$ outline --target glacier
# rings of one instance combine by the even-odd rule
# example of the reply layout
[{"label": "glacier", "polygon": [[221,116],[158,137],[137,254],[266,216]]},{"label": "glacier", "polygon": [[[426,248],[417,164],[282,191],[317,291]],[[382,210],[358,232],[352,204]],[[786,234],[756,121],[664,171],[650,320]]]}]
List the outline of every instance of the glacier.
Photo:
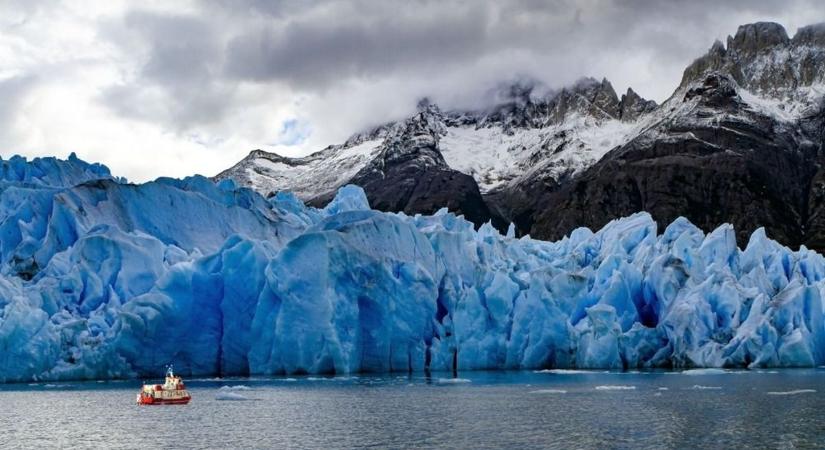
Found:
[{"label": "glacier", "polygon": [[489,369],[599,369],[725,367],[813,367],[825,363],[825,321],[823,317],[825,258],[803,247],[795,252],[769,239],[762,229],[755,231],[744,249],[738,249],[733,228],[724,224],[708,234],[681,218],[660,232],[651,216],[643,212],[612,222],[596,232],[581,227],[555,243],[503,235],[487,224],[475,231],[473,224],[442,209],[432,216],[372,211],[361,188],[345,185],[324,209],[309,208],[288,191],[266,198],[227,179],[216,183],[200,175],[178,180],[165,178],[136,186],[112,175],[105,166],[83,162],[73,155],[67,160],[48,158],[0,160],[0,381],[130,378],[157,374],[169,362],[184,375],[314,374],[319,373],[458,371]]}]

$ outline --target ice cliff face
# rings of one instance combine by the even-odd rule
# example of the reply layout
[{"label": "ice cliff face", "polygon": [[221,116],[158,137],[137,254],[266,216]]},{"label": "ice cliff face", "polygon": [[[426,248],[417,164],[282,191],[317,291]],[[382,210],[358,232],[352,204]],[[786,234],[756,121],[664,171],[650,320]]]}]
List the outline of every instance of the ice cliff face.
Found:
[{"label": "ice cliff face", "polygon": [[384,371],[464,370],[494,368],[569,368],[817,366],[825,362],[823,303],[825,258],[804,248],[795,253],[767,238],[762,229],[754,233],[744,251],[737,248],[733,228],[725,225],[708,234],[680,218],[661,231],[647,213],[613,221],[596,233],[582,227],[556,243],[502,235],[488,224],[475,231],[472,223],[443,210],[433,215],[408,216],[371,210],[362,188],[345,186],[323,210],[306,206],[290,193],[281,193],[268,199],[226,180],[217,184],[201,177],[133,185],[111,178],[107,170],[77,160],[14,160],[14,176],[6,176],[0,195],[0,381],[126,377],[156,374],[162,365],[173,362],[183,374],[279,374]]}]

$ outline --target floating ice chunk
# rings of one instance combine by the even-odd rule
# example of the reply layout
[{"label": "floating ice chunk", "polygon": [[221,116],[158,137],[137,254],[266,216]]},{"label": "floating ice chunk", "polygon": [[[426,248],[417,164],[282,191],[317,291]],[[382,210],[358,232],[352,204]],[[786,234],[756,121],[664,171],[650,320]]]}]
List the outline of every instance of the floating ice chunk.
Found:
[{"label": "floating ice chunk", "polygon": [[781,391],[771,391],[766,393],[767,395],[786,396],[793,395],[797,395],[811,393],[815,393],[818,391],[811,389],[797,389],[799,390]]},{"label": "floating ice chunk", "polygon": [[234,392],[226,391],[221,391],[216,394],[215,399],[221,401],[247,401],[251,399],[243,395]]},{"label": "floating ice chunk", "polygon": [[565,394],[569,391],[566,390],[558,389],[538,389],[540,390],[535,390],[529,392],[532,394]]},{"label": "floating ice chunk", "polygon": [[728,371],[723,369],[711,368],[707,368],[703,369],[691,369],[680,372],[680,374],[685,375],[697,376],[698,375],[721,375],[731,373]]},{"label": "floating ice chunk", "polygon": [[437,377],[436,382],[440,384],[454,384],[471,383],[471,379],[461,378],[438,378]]},{"label": "floating ice chunk", "polygon": [[569,369],[544,369],[532,371],[535,373],[541,373],[561,375],[571,375],[588,374],[609,373],[606,371],[586,370]]}]

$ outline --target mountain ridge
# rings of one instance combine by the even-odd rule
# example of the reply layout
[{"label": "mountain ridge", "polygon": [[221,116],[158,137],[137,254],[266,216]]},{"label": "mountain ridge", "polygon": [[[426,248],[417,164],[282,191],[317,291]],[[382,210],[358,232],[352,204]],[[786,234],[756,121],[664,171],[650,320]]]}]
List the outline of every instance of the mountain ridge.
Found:
[{"label": "mountain ridge", "polygon": [[[819,182],[818,168],[823,141],[821,128],[825,87],[825,23],[800,28],[791,39],[780,24],[759,22],[740,26],[725,44],[716,40],[707,52],[688,65],[677,88],[662,105],[639,97],[631,88],[619,98],[609,81],[586,78],[559,90],[549,90],[527,79],[499,88],[496,105],[479,109],[443,111],[428,100],[420,102],[417,113],[407,119],[378,126],[352,136],[344,145],[330,147],[270,173],[260,160],[270,156],[254,152],[215,179],[231,177],[268,195],[269,191],[296,190],[300,199],[321,207],[338,186],[349,183],[364,185],[368,198],[379,210],[430,213],[444,205],[479,225],[490,220],[501,230],[511,221],[520,235],[529,234],[539,238],[556,239],[580,225],[599,227],[611,219],[646,209],[664,224],[683,214],[706,230],[730,221],[744,237],[762,223],[784,244],[825,246],[825,238],[808,239],[820,213],[809,208],[821,197],[807,188]],[[724,189],[711,175],[745,177],[731,182],[775,187],[775,194],[767,205],[763,188],[748,187],[745,194],[714,200],[713,189]],[[652,193],[630,185],[625,193],[613,187],[624,186],[616,177],[630,161],[644,161],[649,167],[627,175],[634,185],[661,185]],[[331,161],[324,177],[302,172],[300,181],[291,181],[289,173],[298,177],[297,167],[324,166],[323,161]],[[408,153],[403,170],[393,170],[393,159],[383,157],[389,151]],[[691,185],[680,186],[669,173],[677,171],[696,173]],[[760,204],[754,218],[735,203]],[[797,179],[775,184],[776,168]],[[432,169],[437,166],[442,182],[433,183]],[[732,172],[715,169],[722,159]],[[417,133],[403,133],[415,121]],[[734,169],[737,164],[752,167],[742,172]],[[738,159],[724,155],[727,150],[741,155]],[[783,194],[792,204],[782,205]],[[339,158],[349,153],[344,165]]]}]

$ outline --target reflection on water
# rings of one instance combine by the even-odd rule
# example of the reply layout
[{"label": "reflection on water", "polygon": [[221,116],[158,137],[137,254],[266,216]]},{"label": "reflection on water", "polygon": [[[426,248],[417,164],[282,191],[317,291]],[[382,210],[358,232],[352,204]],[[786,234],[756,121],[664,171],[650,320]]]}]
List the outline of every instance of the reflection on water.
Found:
[{"label": "reflection on water", "polygon": [[776,448],[825,447],[825,370],[757,371],[628,372],[618,373],[567,371],[523,372],[465,372],[457,380],[444,373],[427,376],[378,376],[205,379],[185,380],[194,400],[187,406],[138,407],[133,405],[139,381],[0,385],[0,446],[27,448],[82,447],[129,448],[179,447],[210,448],[532,448]]}]

